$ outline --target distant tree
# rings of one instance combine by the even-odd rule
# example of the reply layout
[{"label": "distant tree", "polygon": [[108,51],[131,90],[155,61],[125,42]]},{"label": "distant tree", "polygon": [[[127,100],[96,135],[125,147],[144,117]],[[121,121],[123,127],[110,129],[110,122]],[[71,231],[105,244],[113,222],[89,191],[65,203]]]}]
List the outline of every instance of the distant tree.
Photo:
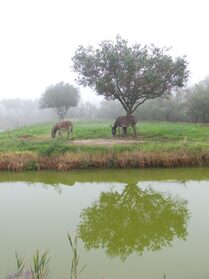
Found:
[{"label": "distant tree", "polygon": [[97,116],[98,118],[109,119],[115,119],[120,115],[123,113],[123,108],[120,102],[118,101],[111,101],[103,100],[100,104],[100,105],[97,111]]},{"label": "distant tree", "polygon": [[201,81],[188,89],[187,92],[187,113],[193,122],[202,122],[204,123],[209,122],[209,77],[207,77],[202,81]]},{"label": "distant tree", "polygon": [[8,113],[12,113],[14,117],[18,116],[20,111],[21,111],[22,107],[22,105],[23,101],[21,99],[17,98],[13,99],[5,99],[1,101],[1,103],[7,112]]},{"label": "distant tree", "polygon": [[77,106],[80,97],[78,89],[73,86],[66,83],[61,82],[57,84],[49,86],[46,90],[42,95],[39,102],[40,108],[44,109],[46,108],[50,108],[54,110],[58,116],[59,120],[63,120],[67,113],[70,107],[74,107]]},{"label": "distant tree", "polygon": [[88,86],[94,89],[99,95],[103,95],[108,100],[118,100],[122,105],[127,115],[131,114],[142,104],[147,100],[170,94],[172,90],[183,87],[187,80],[188,76],[187,63],[184,57],[179,57],[174,60],[170,55],[166,54],[169,49],[165,48],[158,48],[153,45],[143,47],[139,44],[129,46],[127,41],[117,35],[116,42],[108,41],[102,41],[99,48],[95,49],[91,46],[86,48],[79,46],[75,53],[74,57],[72,58],[73,62],[74,71],[78,73],[77,81],[84,86]]}]

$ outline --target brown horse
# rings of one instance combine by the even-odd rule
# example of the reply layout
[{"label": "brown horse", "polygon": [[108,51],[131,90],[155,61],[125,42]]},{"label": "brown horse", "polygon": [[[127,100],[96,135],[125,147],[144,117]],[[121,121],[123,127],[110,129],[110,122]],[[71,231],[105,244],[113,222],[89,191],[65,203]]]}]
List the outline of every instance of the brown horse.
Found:
[{"label": "brown horse", "polygon": [[60,132],[65,131],[67,132],[67,140],[68,140],[70,132],[72,133],[73,131],[73,125],[71,121],[61,121],[63,122],[56,123],[53,127],[51,131],[51,135],[53,139],[54,137],[55,139],[57,131],[62,138],[62,133]]}]

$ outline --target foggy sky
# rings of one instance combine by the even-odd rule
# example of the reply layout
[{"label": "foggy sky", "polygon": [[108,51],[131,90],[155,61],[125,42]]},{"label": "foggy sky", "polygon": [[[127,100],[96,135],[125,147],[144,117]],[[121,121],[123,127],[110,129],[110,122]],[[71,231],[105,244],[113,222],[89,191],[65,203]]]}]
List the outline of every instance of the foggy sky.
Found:
[{"label": "foggy sky", "polygon": [[[39,98],[47,86],[63,81],[76,85],[74,80],[75,76],[72,72],[70,66],[72,57],[79,44],[86,46],[90,44],[95,46],[104,39],[114,40],[119,33],[124,39],[128,39],[130,43],[139,43],[146,44],[153,43],[157,46],[172,46],[172,55],[177,56],[187,55],[187,59],[191,73],[191,83],[195,83],[209,75],[208,63],[209,59],[209,49],[208,30],[209,22],[207,1],[163,0],[83,0],[1,0],[0,8],[0,99],[11,98]],[[96,100],[95,94],[90,94],[90,90],[81,87],[82,96],[85,96],[85,100]]]}]

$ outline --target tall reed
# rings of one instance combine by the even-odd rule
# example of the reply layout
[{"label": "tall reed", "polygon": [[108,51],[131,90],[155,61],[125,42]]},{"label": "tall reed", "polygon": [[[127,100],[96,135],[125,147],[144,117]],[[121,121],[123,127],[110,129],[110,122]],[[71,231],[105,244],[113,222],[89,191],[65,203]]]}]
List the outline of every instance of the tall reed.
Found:
[{"label": "tall reed", "polygon": [[25,266],[24,258],[18,255],[16,251],[15,255],[16,259],[17,269],[16,278],[19,279],[22,274],[24,270]]},{"label": "tall reed", "polygon": [[50,256],[49,258],[47,249],[42,255],[39,252],[39,250],[37,250],[33,257],[33,268],[31,265],[31,279],[44,279],[47,277],[49,270],[49,266]]},{"label": "tall reed", "polygon": [[[33,268],[31,265],[30,272],[30,279],[46,279],[49,272],[49,264],[50,258],[48,255],[48,250],[47,250],[41,255],[37,249],[33,257]],[[81,272],[85,269],[86,265],[84,265],[79,271],[78,268],[80,258],[80,256],[78,253],[78,249],[77,247],[78,243],[77,238],[77,234],[73,240],[70,234],[68,234],[68,238],[72,252],[72,256],[70,274],[70,279],[77,279]],[[12,277],[10,278],[18,279],[25,278],[24,275],[24,271],[25,265],[24,258],[15,253],[16,259],[17,269],[17,273]],[[162,278],[167,279],[166,274],[164,274]]]},{"label": "tall reed", "polygon": [[73,242],[72,238],[70,234],[68,234],[68,239],[71,247],[72,253],[71,267],[70,274],[70,279],[78,279],[78,275],[83,271],[86,266],[85,264],[78,272],[78,267],[80,256],[78,253],[77,246],[77,234],[75,237]]}]

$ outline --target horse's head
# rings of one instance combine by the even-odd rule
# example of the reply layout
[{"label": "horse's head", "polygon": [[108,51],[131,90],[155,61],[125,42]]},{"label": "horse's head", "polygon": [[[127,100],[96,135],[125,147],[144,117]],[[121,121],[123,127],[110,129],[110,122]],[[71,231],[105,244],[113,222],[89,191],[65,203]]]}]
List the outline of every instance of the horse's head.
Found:
[{"label": "horse's head", "polygon": [[116,134],[116,127],[115,126],[111,126],[112,135],[115,136]]},{"label": "horse's head", "polygon": [[57,129],[56,124],[51,130],[51,134],[52,138],[55,138],[56,136]]}]

